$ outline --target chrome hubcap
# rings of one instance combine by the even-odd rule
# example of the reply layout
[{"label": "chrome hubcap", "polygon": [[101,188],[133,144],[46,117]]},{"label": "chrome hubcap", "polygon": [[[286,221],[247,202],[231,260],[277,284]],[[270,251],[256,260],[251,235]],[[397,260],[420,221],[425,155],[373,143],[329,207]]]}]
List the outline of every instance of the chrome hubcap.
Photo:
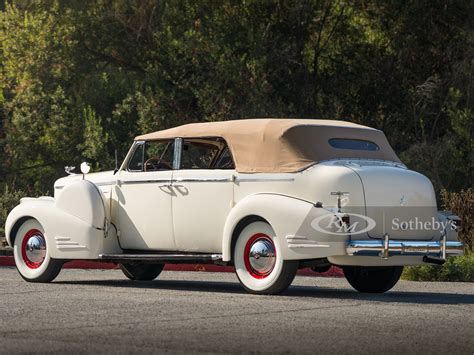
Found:
[{"label": "chrome hubcap", "polygon": [[250,265],[252,269],[256,274],[261,275],[268,275],[272,271],[274,267],[276,262],[276,258],[275,247],[273,243],[270,239],[265,238],[261,238],[256,240],[251,246],[248,256]]},{"label": "chrome hubcap", "polygon": [[34,263],[40,263],[44,260],[46,253],[46,245],[45,241],[43,237],[38,235],[34,235],[27,241],[26,246],[26,255],[29,260]]},{"label": "chrome hubcap", "polygon": [[40,234],[32,234],[27,240],[24,247],[24,258],[29,262],[34,265],[42,263],[46,256],[46,243],[44,237]]}]

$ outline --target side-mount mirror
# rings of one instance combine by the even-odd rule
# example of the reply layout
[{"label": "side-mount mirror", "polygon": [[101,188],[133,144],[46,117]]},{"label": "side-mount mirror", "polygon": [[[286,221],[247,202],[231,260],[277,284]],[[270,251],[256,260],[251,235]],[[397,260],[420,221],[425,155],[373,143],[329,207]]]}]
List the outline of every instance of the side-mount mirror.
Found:
[{"label": "side-mount mirror", "polygon": [[83,179],[84,178],[86,173],[87,175],[90,171],[90,166],[87,162],[83,162],[82,164],[81,162],[80,168],[83,175]]}]

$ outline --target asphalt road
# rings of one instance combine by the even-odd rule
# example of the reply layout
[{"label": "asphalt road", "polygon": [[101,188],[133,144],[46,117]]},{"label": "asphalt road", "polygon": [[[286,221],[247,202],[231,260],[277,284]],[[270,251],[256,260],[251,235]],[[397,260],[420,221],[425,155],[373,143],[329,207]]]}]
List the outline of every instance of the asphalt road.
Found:
[{"label": "asphalt road", "polygon": [[402,281],[389,293],[382,295],[361,294],[353,291],[343,279],[310,277],[297,277],[292,287],[281,296],[258,296],[246,294],[241,288],[235,276],[228,273],[164,272],[157,281],[139,283],[126,280],[118,270],[63,270],[56,282],[49,284],[35,284],[24,282],[13,268],[0,268],[0,353],[23,352],[100,352],[104,353],[157,352],[186,353],[191,352],[222,353],[226,352],[369,353],[474,353],[474,283],[422,283]]}]

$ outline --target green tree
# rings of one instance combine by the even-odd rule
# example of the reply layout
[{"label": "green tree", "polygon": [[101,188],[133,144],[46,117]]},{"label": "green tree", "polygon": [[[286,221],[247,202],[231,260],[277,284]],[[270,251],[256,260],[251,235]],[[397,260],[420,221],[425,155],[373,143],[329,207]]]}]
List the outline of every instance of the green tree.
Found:
[{"label": "green tree", "polygon": [[434,181],[436,188],[459,189],[473,186],[472,75],[474,4],[470,1],[435,2],[426,0],[413,2],[373,1],[358,2],[319,0],[295,1],[211,1],[98,0],[88,1],[37,0],[7,2],[0,12],[0,170],[4,183],[41,192],[51,189],[52,181],[63,174],[63,165],[78,165],[82,159],[89,159],[97,169],[112,168],[115,149],[122,158],[137,134],[190,122],[234,119],[248,117],[301,117],[346,119],[384,130],[395,149],[409,166],[426,174]]}]

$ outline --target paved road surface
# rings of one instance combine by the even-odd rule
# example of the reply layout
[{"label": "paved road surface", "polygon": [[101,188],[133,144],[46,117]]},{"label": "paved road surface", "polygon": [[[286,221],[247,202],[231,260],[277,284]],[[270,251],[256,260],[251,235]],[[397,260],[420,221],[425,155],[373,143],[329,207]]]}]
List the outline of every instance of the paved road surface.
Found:
[{"label": "paved road surface", "polygon": [[24,282],[13,268],[0,268],[0,353],[47,351],[76,353],[81,352],[168,352],[172,353],[193,352],[219,353],[228,352],[369,353],[474,353],[474,283],[420,283],[401,281],[391,292],[384,295],[359,294],[352,290],[343,279],[328,278],[298,277],[291,288],[282,296],[257,296],[244,293],[233,274],[186,272],[164,272],[157,281],[139,283],[126,280],[118,270],[63,270],[56,282],[49,284],[33,284]]}]

